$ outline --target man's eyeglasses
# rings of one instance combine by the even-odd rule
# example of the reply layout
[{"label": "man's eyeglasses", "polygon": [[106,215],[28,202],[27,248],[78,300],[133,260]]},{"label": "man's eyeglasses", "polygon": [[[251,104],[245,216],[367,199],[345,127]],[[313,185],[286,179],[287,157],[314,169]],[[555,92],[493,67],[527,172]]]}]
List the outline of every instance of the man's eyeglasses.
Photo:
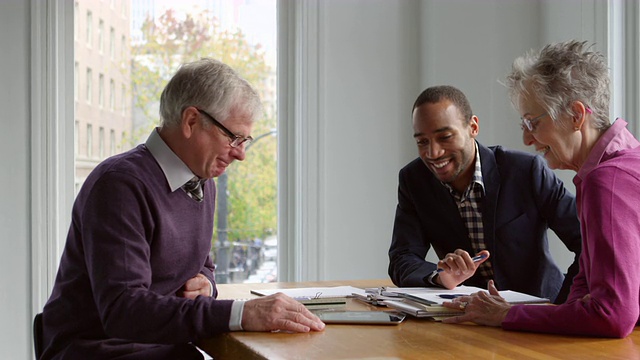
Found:
[{"label": "man's eyeglasses", "polygon": [[226,136],[230,138],[230,146],[235,148],[243,144],[247,147],[253,140],[252,136],[245,137],[235,134],[228,129],[218,121],[212,116],[203,110],[198,108],[196,108],[200,113],[205,115],[213,124],[223,131]]},{"label": "man's eyeglasses", "polygon": [[540,115],[530,119],[521,117],[521,123],[520,125],[523,131],[526,129],[531,132],[533,132],[541,118],[542,118],[548,115],[548,113],[544,113]]}]

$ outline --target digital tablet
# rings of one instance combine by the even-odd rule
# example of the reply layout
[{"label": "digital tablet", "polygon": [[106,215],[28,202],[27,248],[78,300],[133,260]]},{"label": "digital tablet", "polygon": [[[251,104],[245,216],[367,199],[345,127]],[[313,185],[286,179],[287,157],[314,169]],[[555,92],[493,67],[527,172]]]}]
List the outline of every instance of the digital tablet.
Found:
[{"label": "digital tablet", "polygon": [[406,315],[402,313],[391,311],[316,311],[315,313],[325,324],[369,324],[392,325],[400,324],[404,319]]}]

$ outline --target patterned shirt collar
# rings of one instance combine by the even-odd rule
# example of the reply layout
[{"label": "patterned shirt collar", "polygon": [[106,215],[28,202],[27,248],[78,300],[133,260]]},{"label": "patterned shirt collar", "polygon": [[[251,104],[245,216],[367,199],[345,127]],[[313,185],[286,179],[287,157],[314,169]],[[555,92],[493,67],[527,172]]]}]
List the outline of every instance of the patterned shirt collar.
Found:
[{"label": "patterned shirt collar", "polygon": [[480,154],[479,152],[478,143],[474,141],[475,145],[475,168],[471,183],[469,185],[466,189],[463,194],[459,194],[454,190],[452,186],[446,183],[441,183],[450,191],[451,195],[459,201],[468,198],[476,183],[478,185],[481,191],[482,195],[484,195],[485,190],[482,173]]}]

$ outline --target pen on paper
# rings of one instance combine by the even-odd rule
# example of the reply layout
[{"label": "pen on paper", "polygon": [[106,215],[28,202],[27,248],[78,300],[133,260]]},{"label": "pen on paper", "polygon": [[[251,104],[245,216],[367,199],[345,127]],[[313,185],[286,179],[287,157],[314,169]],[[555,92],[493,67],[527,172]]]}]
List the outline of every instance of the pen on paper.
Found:
[{"label": "pen on paper", "polygon": [[[485,254],[481,254],[483,255],[479,255],[472,257],[472,261],[475,262],[481,261],[487,257]],[[438,268],[437,271],[439,273],[445,270],[441,268]]]},{"label": "pen on paper", "polygon": [[465,296],[465,294],[438,294],[437,296],[444,299],[454,299],[461,296]]}]

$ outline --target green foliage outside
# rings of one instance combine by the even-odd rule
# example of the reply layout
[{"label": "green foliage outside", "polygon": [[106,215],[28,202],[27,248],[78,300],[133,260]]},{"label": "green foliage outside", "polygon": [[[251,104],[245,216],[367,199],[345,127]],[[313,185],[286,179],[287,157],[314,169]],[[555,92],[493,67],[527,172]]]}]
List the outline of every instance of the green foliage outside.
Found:
[{"label": "green foliage outside", "polygon": [[[178,19],[174,11],[169,10],[154,22],[146,21],[142,26],[143,43],[132,45],[132,74],[134,110],[148,119],[144,124],[139,124],[132,137],[135,143],[143,141],[152,129],[157,126],[158,112],[158,104],[162,90],[171,76],[176,71],[180,64],[206,57],[215,58],[229,65],[252,84],[260,94],[264,93],[269,73],[273,70],[266,65],[264,53],[259,46],[250,45],[241,31],[230,32],[221,30],[218,21],[205,11],[198,14],[189,14],[183,19]],[[274,136],[266,136],[252,144],[248,150],[245,161],[232,163],[227,170],[228,178],[228,236],[229,240],[249,240],[257,237],[261,238],[274,233],[277,225],[276,140]],[[270,115],[266,114],[254,124],[252,134],[254,138],[269,132],[276,127],[275,114]],[[217,239],[217,222],[216,222],[213,241]]]}]

